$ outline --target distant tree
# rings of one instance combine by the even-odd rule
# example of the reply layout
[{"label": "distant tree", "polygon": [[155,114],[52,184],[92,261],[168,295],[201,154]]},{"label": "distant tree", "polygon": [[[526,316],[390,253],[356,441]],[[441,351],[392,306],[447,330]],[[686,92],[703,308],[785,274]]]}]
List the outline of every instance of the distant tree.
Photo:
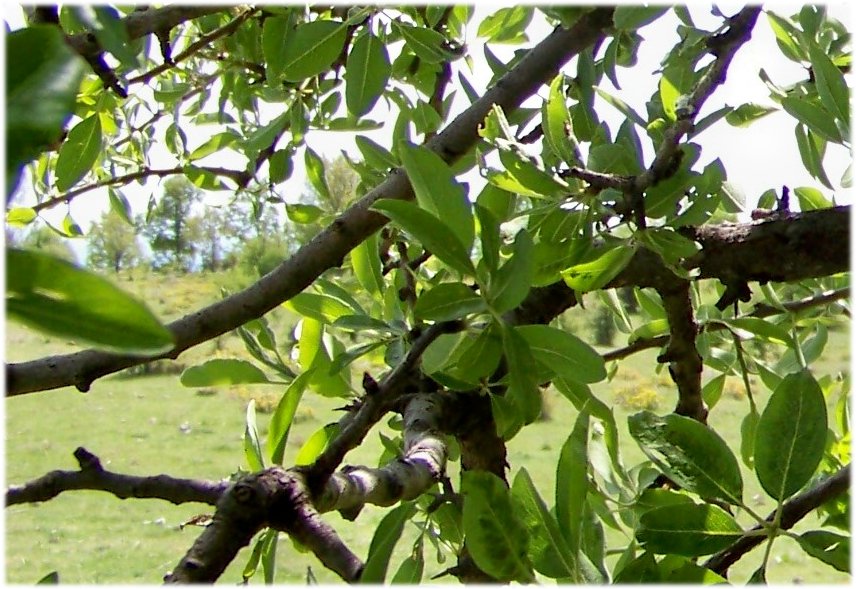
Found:
[{"label": "distant tree", "polygon": [[191,269],[195,253],[197,252],[200,233],[200,225],[192,221],[192,206],[201,200],[202,192],[181,175],[169,179],[163,184],[164,191],[161,199],[151,213],[142,231],[152,250],[153,256],[152,265],[156,270],[170,266],[186,272]]},{"label": "distant tree", "polygon": [[87,237],[88,243],[87,262],[90,267],[102,270],[111,270],[117,273],[121,270],[131,268],[137,265],[142,258],[137,238],[137,230],[111,211],[104,212],[99,221],[93,223]]},{"label": "distant tree", "polygon": [[39,225],[30,230],[21,241],[22,248],[38,250],[67,260],[76,263],[78,262],[77,256],[69,245],[69,242],[63,239],[56,231],[45,225]]}]

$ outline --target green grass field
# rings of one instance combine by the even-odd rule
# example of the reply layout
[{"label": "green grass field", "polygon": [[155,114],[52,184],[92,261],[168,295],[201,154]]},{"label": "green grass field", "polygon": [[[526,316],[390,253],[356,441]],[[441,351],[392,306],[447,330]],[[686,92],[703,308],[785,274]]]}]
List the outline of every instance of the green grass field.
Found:
[{"label": "green grass field", "polygon": [[[246,400],[250,394],[267,401],[279,394],[275,386],[209,391],[182,388],[175,373],[131,378],[116,375],[96,381],[88,395],[69,389],[38,393],[6,401],[6,482],[17,485],[55,469],[76,469],[72,451],[81,445],[99,456],[107,468],[120,472],[143,475],[164,474],[217,480],[243,466],[242,436]],[[62,583],[157,583],[178,561],[200,531],[190,526],[179,531],[179,524],[197,514],[212,512],[210,507],[199,505],[176,506],[160,500],[119,500],[102,492],[70,492],[44,504],[14,506],[6,510],[6,582],[30,584],[52,571],[58,571]],[[551,502],[558,453],[571,428],[576,412],[564,398],[549,390],[546,397],[551,419],[526,428],[508,445],[512,476],[521,465],[527,468],[547,501]],[[119,281],[123,287],[142,296],[162,318],[170,320],[219,297],[219,283],[206,276],[171,277],[139,274]],[[659,402],[659,413],[669,412],[675,400],[667,375],[654,373],[656,351],[647,351],[624,360],[614,380],[594,387],[597,394],[608,403],[644,388]],[[793,541],[777,540],[767,580],[772,583],[846,583],[850,578],[804,555]],[[338,420],[341,401],[307,394],[298,412],[285,457],[288,465],[304,440],[325,423]],[[77,348],[10,323],[6,332],[7,360],[16,361],[72,351]],[[338,578],[318,564],[313,556],[298,553],[284,536],[279,545],[277,583],[305,583],[308,569],[320,583],[338,582]],[[737,386],[730,386],[710,416],[710,423],[736,452],[739,447],[739,425],[748,404]],[[373,529],[386,510],[368,506],[355,522],[345,522],[337,513],[325,516],[358,555],[366,556]],[[849,344],[847,332],[832,331],[825,353],[815,366],[822,371],[849,371]],[[179,360],[188,366],[212,355],[245,356],[239,339],[230,335],[187,352]],[[642,462],[643,456],[626,432],[626,416],[637,411],[615,404],[616,419],[623,430],[622,456],[627,467]],[[347,457],[350,463],[375,465],[381,446],[375,429],[366,444]],[[731,582],[743,583],[760,562],[761,550],[754,551],[732,568]],[[759,497],[753,506],[763,514],[771,509],[753,475],[745,473],[745,498]],[[220,579],[222,583],[238,583],[249,551],[245,550]],[[427,543],[425,579],[452,565],[451,560],[439,565]],[[399,544],[390,575],[411,546],[405,538]],[[281,330],[293,319],[283,310],[273,322]],[[621,547],[620,533],[607,529],[608,544]],[[267,415],[259,414],[259,429],[266,430]],[[812,514],[802,524],[809,528],[818,521]],[[759,399],[762,408],[768,396],[762,392]],[[261,570],[252,582],[261,582]]]}]

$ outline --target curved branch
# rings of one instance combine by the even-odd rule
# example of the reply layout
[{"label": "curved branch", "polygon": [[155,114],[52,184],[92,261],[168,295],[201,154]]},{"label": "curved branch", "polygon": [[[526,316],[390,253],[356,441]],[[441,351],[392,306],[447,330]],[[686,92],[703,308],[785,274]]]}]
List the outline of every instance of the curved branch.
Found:
[{"label": "curved branch", "polygon": [[[251,286],[223,300],[169,324],[176,343],[173,349],[158,357],[174,358],[187,349],[214,338],[266,313],[303,290],[329,268],[340,265],[349,251],[388,222],[386,218],[369,209],[380,198],[413,199],[412,189],[403,170],[398,168],[382,183],[353,205],[289,259]],[[604,36],[604,30],[611,25],[612,8],[600,8],[587,13],[570,29],[559,28],[536,46],[513,68],[478,100],[426,144],[447,162],[453,162],[466,153],[478,138],[478,128],[493,105],[500,105],[507,114],[514,111],[546,81],[555,76],[559,68],[581,50]],[[7,396],[73,385],[85,392],[96,378],[155,359],[87,350],[78,353],[7,366]]]},{"label": "curved branch", "polygon": [[221,496],[232,484],[226,480],[217,482],[175,478],[167,475],[145,476],[126,475],[105,470],[97,457],[82,447],[75,449],[74,455],[80,466],[79,471],[67,471],[57,470],[50,472],[39,478],[20,486],[10,486],[6,493],[6,506],[47,501],[66,491],[79,490],[94,490],[107,492],[121,499],[133,498],[160,499],[176,504],[195,502],[215,505]]},{"label": "curved branch", "polygon": [[[850,463],[812,488],[792,498],[783,505],[781,517],[781,528],[788,530],[813,510],[825,503],[847,492],[850,487]],[[745,535],[728,548],[710,557],[703,566],[723,576],[727,575],[729,567],[751,550],[766,540],[765,536]],[[775,511],[766,518],[766,522],[772,522],[775,516]],[[761,530],[761,526],[754,526],[752,532]]]}]

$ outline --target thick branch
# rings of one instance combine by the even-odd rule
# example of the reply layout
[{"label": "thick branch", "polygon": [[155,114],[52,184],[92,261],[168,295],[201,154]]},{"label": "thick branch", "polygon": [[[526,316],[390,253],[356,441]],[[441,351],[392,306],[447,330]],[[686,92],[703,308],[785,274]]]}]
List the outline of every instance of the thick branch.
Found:
[{"label": "thick branch", "polygon": [[[847,492],[850,487],[850,464],[833,474],[814,487],[800,494],[786,502],[782,508],[781,523],[781,528],[788,530],[813,510],[827,502]],[[730,566],[755,547],[765,541],[766,537],[762,535],[758,536],[747,535],[740,539],[731,546],[709,558],[703,566],[725,577]],[[766,522],[772,522],[775,515],[775,511],[766,518]],[[760,525],[752,528],[752,532],[761,530]]]},{"label": "thick branch", "polygon": [[75,450],[74,454],[80,466],[79,471],[52,471],[39,478],[20,486],[10,486],[6,493],[6,506],[47,501],[66,491],[79,490],[95,490],[107,492],[121,499],[133,498],[162,499],[175,504],[196,502],[214,505],[231,484],[227,481],[217,482],[175,478],[167,475],[147,476],[137,476],[121,474],[105,470],[97,457],[81,447]]},{"label": "thick branch", "polygon": [[[371,205],[379,198],[413,199],[413,192],[403,170],[397,169],[385,181],[352,206],[294,255],[250,287],[212,305],[169,324],[176,343],[174,348],[160,357],[176,358],[184,350],[214,338],[264,314],[303,290],[329,268],[340,265],[349,251],[386,223],[386,218],[370,210]],[[569,30],[559,28],[530,51],[527,56],[472,105],[426,145],[448,162],[452,162],[468,151],[478,138],[477,129],[493,104],[500,105],[507,114],[514,111],[547,80],[551,79],[565,62],[603,35],[603,30],[611,24],[612,9],[596,9],[586,14]],[[80,390],[87,390],[95,379],[155,359],[87,350],[78,353],[7,366],[7,396],[74,385]]]}]

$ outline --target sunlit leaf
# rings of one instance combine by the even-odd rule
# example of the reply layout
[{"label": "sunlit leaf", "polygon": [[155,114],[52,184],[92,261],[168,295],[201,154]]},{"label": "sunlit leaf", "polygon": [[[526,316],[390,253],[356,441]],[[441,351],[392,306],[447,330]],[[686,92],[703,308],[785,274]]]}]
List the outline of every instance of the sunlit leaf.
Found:
[{"label": "sunlit leaf", "polygon": [[97,160],[101,152],[102,142],[102,133],[100,119],[97,114],[93,114],[76,125],[69,131],[68,136],[61,146],[55,169],[58,190],[65,191],[74,185],[89,172]]}]

